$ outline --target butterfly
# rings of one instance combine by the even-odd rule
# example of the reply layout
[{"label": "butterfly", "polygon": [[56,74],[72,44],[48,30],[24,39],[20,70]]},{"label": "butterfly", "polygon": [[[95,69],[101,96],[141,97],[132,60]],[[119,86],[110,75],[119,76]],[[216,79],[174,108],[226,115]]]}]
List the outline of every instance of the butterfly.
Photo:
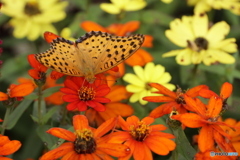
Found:
[{"label": "butterfly", "polygon": [[141,34],[132,35],[124,37],[119,36],[115,36],[104,32],[98,31],[91,31],[82,36],[73,42],[65,39],[59,36],[50,43],[50,49],[42,53],[35,54],[35,58],[43,65],[56,71],[67,75],[74,76],[84,77],[89,83],[93,83],[95,79],[95,75],[103,72],[107,71],[116,66],[128,58],[136,52],[140,48],[144,41],[144,36]]}]

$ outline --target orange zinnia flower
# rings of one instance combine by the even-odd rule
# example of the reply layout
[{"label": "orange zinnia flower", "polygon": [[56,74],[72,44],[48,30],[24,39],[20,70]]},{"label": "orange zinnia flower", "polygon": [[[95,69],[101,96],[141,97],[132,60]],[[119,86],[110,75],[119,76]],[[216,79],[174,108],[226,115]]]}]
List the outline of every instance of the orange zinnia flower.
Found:
[{"label": "orange zinnia flower", "polygon": [[6,136],[4,136],[0,134],[0,154],[0,160],[12,160],[11,158],[3,157],[1,157],[2,156],[4,156],[12,154],[18,150],[21,146],[21,142],[17,140],[11,140],[13,141],[9,140],[10,139]]},{"label": "orange zinnia flower", "polygon": [[189,110],[196,113],[186,113],[178,115],[173,115],[171,118],[178,120],[183,124],[188,127],[193,128],[197,128],[201,127],[200,132],[199,130],[198,146],[201,152],[203,152],[214,149],[214,144],[216,143],[221,149],[222,150],[226,152],[229,151],[234,151],[231,144],[229,142],[230,136],[226,133],[224,131],[219,125],[223,125],[230,126],[222,122],[217,121],[219,117],[219,115],[222,109],[222,99],[218,97],[211,97],[207,105],[203,104],[200,100],[196,98],[195,100],[184,94],[184,98]]},{"label": "orange zinnia flower", "polygon": [[6,101],[4,102],[8,105],[12,105],[15,101],[16,100],[20,101],[21,99],[22,101],[23,97],[28,95],[34,91],[34,84],[32,83],[22,83],[24,84],[14,85],[16,84],[11,84],[9,88],[7,89],[7,93],[0,92],[0,101]]},{"label": "orange zinnia flower", "polygon": [[[84,30],[88,32],[93,30],[96,31],[100,31],[105,32],[119,36],[126,36],[137,30],[140,26],[140,22],[138,21],[131,21],[124,24],[113,24],[105,28],[94,22],[90,21],[85,21],[80,24],[80,25]],[[138,65],[143,66],[147,63],[152,61],[154,59],[153,58],[150,53],[140,48],[129,58],[127,60],[123,61],[130,66],[133,66]],[[145,39],[143,44],[142,47],[152,47],[152,43],[153,37],[148,35],[145,35]],[[123,76],[125,69],[124,63],[120,63],[122,64],[118,65],[119,68],[120,76]]]},{"label": "orange zinnia flower", "polygon": [[174,150],[176,146],[175,142],[171,140],[169,140],[175,138],[172,134],[160,132],[167,129],[168,128],[161,124],[155,125],[151,125],[150,127],[150,124],[154,122],[154,118],[150,117],[146,117],[140,121],[138,117],[134,116],[130,116],[132,117],[128,117],[126,121],[121,117],[119,117],[119,124],[124,131],[120,131],[112,133],[108,136],[110,137],[109,142],[120,143],[122,143],[130,147],[131,152],[132,153],[127,156],[119,159],[124,160],[128,160],[132,155],[135,160],[151,160],[153,159],[151,151],[155,152],[156,154],[163,155],[168,155],[170,151]]},{"label": "orange zinnia flower", "polygon": [[170,114],[175,108],[179,113],[185,113],[188,108],[186,103],[184,99],[184,95],[187,95],[194,98],[195,97],[199,96],[199,91],[206,88],[207,90],[208,86],[204,85],[200,85],[195,87],[188,90],[184,93],[181,88],[178,88],[176,92],[174,92],[168,89],[162,85],[157,83],[150,83],[149,85],[159,90],[157,92],[153,92],[155,93],[164,94],[161,96],[153,96],[145,97],[142,99],[151,102],[162,102],[166,103],[159,106],[152,111],[149,116],[155,118],[161,117],[162,116],[166,114]]},{"label": "orange zinnia flower", "polygon": [[67,94],[63,96],[63,100],[66,102],[70,102],[67,106],[68,110],[72,111],[76,109],[80,111],[85,111],[87,110],[87,106],[91,107],[97,111],[105,111],[106,107],[102,104],[100,103],[109,103],[110,101],[108,98],[104,98],[105,94],[106,96],[110,91],[110,89],[107,84],[102,84],[102,79],[98,78],[95,80],[93,84],[88,83],[84,78],[85,77],[72,77],[68,79],[67,78],[64,82],[64,86],[66,87],[60,89],[60,91]]},{"label": "orange zinnia flower", "polygon": [[106,138],[102,136],[112,129],[115,125],[116,119],[113,118],[108,120],[96,129],[89,127],[88,121],[86,117],[82,115],[75,115],[73,118],[73,124],[75,132],[73,133],[65,129],[59,128],[51,128],[46,132],[55,136],[66,140],[71,142],[66,142],[57,148],[48,152],[41,157],[40,160],[53,160],[61,157],[65,160],[90,160],[96,159],[100,160],[101,159],[108,160],[113,159],[109,156],[120,157],[127,156],[130,152],[130,149],[126,146],[122,144],[118,144],[110,143],[106,142]]},{"label": "orange zinnia flower", "polygon": [[111,100],[111,102],[104,105],[106,108],[107,109],[103,112],[97,112],[96,110],[92,109],[90,109],[86,111],[86,115],[88,118],[90,122],[90,124],[99,126],[101,124],[107,120],[113,117],[117,117],[119,115],[123,117],[126,117],[132,115],[134,111],[132,107],[130,105],[122,103],[119,101],[129,98],[130,95],[131,94],[126,91],[126,87],[124,86],[119,85],[115,85],[111,87],[111,89],[110,93],[105,96],[107,98]]}]

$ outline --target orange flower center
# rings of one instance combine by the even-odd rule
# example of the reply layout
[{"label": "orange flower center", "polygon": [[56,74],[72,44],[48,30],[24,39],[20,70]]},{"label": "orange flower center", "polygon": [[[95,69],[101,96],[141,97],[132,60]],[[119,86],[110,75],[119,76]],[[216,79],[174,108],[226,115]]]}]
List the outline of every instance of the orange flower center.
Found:
[{"label": "orange flower center", "polygon": [[197,38],[193,41],[191,41],[187,40],[188,46],[190,48],[194,51],[199,52],[202,50],[207,50],[208,46],[208,42],[205,38],[199,37]]},{"label": "orange flower center", "polygon": [[41,12],[38,5],[37,1],[33,0],[32,0],[28,2],[27,2],[24,8],[25,15],[26,14],[29,16],[33,16],[41,13]]},{"label": "orange flower center", "polygon": [[79,89],[81,90],[78,90],[78,94],[81,101],[89,101],[94,99],[95,95],[96,92],[95,92],[93,88],[84,86]]},{"label": "orange flower center", "polygon": [[75,141],[74,142],[74,150],[79,154],[90,154],[94,152],[96,148],[96,143],[93,137],[93,134],[91,130],[87,129],[81,129],[83,130],[78,130],[75,132],[77,137]]},{"label": "orange flower center", "polygon": [[145,122],[141,121],[137,123],[139,124],[138,125],[136,128],[134,125],[130,126],[130,133],[134,138],[135,140],[140,141],[144,141],[144,139],[148,136],[150,132],[150,128],[149,125],[146,125]]}]

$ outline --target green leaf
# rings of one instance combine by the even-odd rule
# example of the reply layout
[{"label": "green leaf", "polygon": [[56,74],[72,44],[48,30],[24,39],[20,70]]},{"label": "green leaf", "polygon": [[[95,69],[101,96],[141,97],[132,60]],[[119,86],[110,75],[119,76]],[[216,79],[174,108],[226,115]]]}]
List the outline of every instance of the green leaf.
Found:
[{"label": "green leaf", "polygon": [[57,110],[57,109],[61,108],[58,106],[54,106],[56,107],[52,107],[47,113],[43,115],[42,120],[44,124],[47,123],[47,122]]},{"label": "green leaf", "polygon": [[38,135],[43,142],[44,142],[48,149],[51,149],[53,145],[54,147],[58,141],[57,142],[58,138],[56,137],[54,137],[54,136],[47,133],[45,132],[48,130],[51,128],[52,128],[52,126],[46,125],[40,125],[39,127],[38,125],[37,131],[36,129]]},{"label": "green leaf", "polygon": [[34,122],[38,123],[38,119],[39,121],[38,117],[31,115],[30,115]]},{"label": "green leaf", "polygon": [[173,156],[178,157],[178,160],[190,160],[194,159],[194,155],[196,154],[196,150],[192,147],[187,138],[184,132],[180,126],[177,130],[173,130],[173,132],[176,137],[175,141],[176,143],[176,148],[173,152]]},{"label": "green leaf", "polygon": [[10,115],[8,121],[6,123],[6,129],[10,130],[11,129],[15,126],[19,119],[27,108],[29,107],[33,100],[24,99],[16,108]]},{"label": "green leaf", "polygon": [[52,87],[47,89],[42,92],[42,96],[45,97],[47,97],[51,95],[56,92],[58,92],[61,87],[62,89],[62,86],[55,86],[57,87]]}]

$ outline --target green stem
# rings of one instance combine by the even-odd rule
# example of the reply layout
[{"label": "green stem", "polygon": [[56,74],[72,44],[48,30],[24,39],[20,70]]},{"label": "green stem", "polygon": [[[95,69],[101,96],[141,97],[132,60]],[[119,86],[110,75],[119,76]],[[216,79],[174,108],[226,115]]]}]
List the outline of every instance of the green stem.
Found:
[{"label": "green stem", "polygon": [[42,109],[41,107],[42,103],[41,105],[42,97],[42,87],[40,84],[38,87],[38,123],[41,124],[42,124],[42,110],[41,112]]},{"label": "green stem", "polygon": [[4,121],[3,121],[1,134],[4,135],[5,129],[8,122],[8,118],[12,110],[12,108],[13,107],[10,106],[6,107],[6,112],[4,117]]}]

